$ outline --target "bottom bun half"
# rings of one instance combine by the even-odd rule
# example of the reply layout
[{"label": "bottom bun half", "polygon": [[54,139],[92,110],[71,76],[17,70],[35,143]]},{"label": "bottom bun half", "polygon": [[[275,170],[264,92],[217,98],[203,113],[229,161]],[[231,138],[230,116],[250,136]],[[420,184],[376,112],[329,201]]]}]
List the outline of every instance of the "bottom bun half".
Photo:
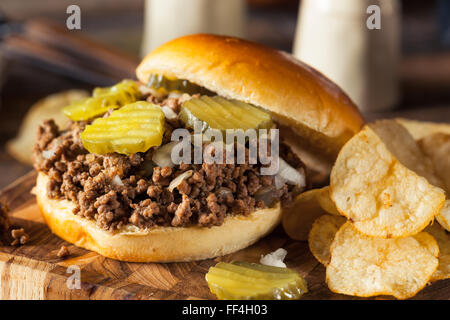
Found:
[{"label": "bottom bun half", "polygon": [[57,200],[49,199],[47,195],[47,188],[48,176],[39,172],[35,191],[39,207],[46,222],[52,232],[63,239],[80,247],[94,251],[106,257],[123,261],[138,262],[171,262],[201,260],[232,253],[249,246],[273,230],[280,220],[281,216],[281,211],[279,203],[273,208],[264,209],[256,211],[247,216],[227,216],[221,226],[215,226],[210,228],[193,226],[189,227],[157,227],[149,229],[140,229],[130,224],[119,231],[111,232],[103,230],[96,226],[95,222],[73,214],[74,203],[67,200]]}]

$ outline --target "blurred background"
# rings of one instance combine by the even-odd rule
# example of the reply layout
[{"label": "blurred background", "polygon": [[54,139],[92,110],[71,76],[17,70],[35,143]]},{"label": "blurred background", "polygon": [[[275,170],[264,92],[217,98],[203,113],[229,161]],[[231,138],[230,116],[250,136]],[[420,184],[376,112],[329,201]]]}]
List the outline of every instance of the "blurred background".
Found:
[{"label": "blurred background", "polygon": [[[450,0],[302,0],[117,0],[48,0],[44,1],[22,0],[0,0],[0,189],[31,169],[26,158],[17,154],[29,154],[32,147],[21,138],[12,141],[19,133],[23,136],[35,131],[33,118],[20,130],[23,119],[34,103],[50,94],[74,88],[91,91],[93,87],[110,85],[125,77],[133,77],[133,71],[142,56],[156,46],[179,35],[200,32],[235,35],[292,53],[313,66],[341,85],[361,109],[367,120],[397,116],[427,121],[450,122]],[[81,30],[68,30],[66,26],[67,6],[77,4],[81,10]],[[381,28],[371,30],[366,25],[368,17],[378,12],[365,10],[372,4],[378,5]],[[68,96],[52,101],[54,108],[60,108],[65,101]]]}]

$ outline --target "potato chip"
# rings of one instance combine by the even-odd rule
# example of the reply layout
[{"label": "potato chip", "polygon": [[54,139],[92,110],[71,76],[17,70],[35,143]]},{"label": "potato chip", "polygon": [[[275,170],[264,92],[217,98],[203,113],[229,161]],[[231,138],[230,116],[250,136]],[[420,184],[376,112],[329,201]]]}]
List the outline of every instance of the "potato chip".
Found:
[{"label": "potato chip", "polygon": [[444,184],[435,171],[435,168],[432,161],[425,154],[419,146],[415,139],[411,135],[406,128],[396,121],[394,120],[381,120],[373,123],[369,124],[370,128],[374,131],[385,145],[389,151],[400,163],[420,176],[424,177],[433,185],[444,189]]},{"label": "potato chip", "polygon": [[450,124],[443,123],[427,122],[413,120],[400,118],[395,119],[403,126],[408,130],[415,140],[419,140],[427,136],[440,132],[450,134]]},{"label": "potato chip", "polygon": [[419,140],[419,145],[423,151],[432,161],[436,173],[443,181],[445,190],[447,194],[447,198],[450,198],[450,134],[440,133],[436,133],[425,137]]},{"label": "potato chip", "polygon": [[319,189],[321,191],[316,193],[316,198],[320,206],[328,213],[334,215],[340,215],[333,201],[331,200],[329,186]]},{"label": "potato chip", "polygon": [[[440,133],[434,133],[419,140],[419,145],[425,154],[431,159],[437,174],[443,180],[447,198],[450,198],[450,134]],[[440,225],[450,232],[450,200],[447,200],[444,206],[436,216],[436,218]]]},{"label": "potato chip", "polygon": [[[331,173],[330,182],[331,197],[339,212],[351,220],[359,231],[370,236],[385,238],[398,237],[405,237],[416,234],[425,228],[433,219],[443,206],[445,199],[444,191],[430,184],[427,180],[410,170],[396,159],[373,129],[367,126],[346,143],[339,154]],[[396,154],[403,158],[413,152],[397,150]],[[397,148],[402,148],[402,142],[393,141],[388,144]],[[396,136],[394,132],[390,140],[403,138],[403,133]],[[399,127],[393,120],[393,127]],[[382,131],[378,127],[377,131]],[[411,160],[407,163],[411,165]]]},{"label": "potato chip", "polygon": [[13,139],[7,142],[6,149],[15,158],[23,163],[31,165],[32,163],[32,152],[36,137],[37,127],[42,124],[43,121],[49,119],[54,119],[57,125],[61,128],[65,128],[70,121],[67,117],[65,117],[61,110],[72,102],[83,99],[89,95],[89,93],[83,90],[70,90],[50,95],[40,100],[32,106],[25,116],[22,123],[17,136]]},{"label": "potato chip", "polygon": [[308,234],[314,221],[324,214],[329,213],[337,215],[339,214],[331,200],[329,194],[329,188],[328,186],[321,189],[312,189],[297,196],[293,206],[283,209],[282,218],[282,224],[284,229],[288,236],[295,240],[305,241],[308,240]]},{"label": "potato chip", "polygon": [[437,269],[433,274],[431,278],[432,283],[434,281],[446,279],[450,278],[450,233],[446,232],[439,224],[435,223],[434,224],[426,228],[425,231],[432,235],[435,239],[439,247],[439,265]]},{"label": "potato chip", "polygon": [[436,216],[436,219],[441,226],[448,231],[450,231],[450,200],[446,200],[444,206]]},{"label": "potato chip", "polygon": [[405,299],[411,297],[424,288],[437,268],[439,251],[438,245],[433,237],[427,233],[423,232],[410,237],[393,239],[386,239],[374,238],[364,235],[356,230],[351,223],[347,221],[336,234],[331,247],[331,259],[326,271],[326,281],[331,291],[344,294],[365,297],[380,295],[391,295],[399,299]]},{"label": "potato chip", "polygon": [[347,220],[343,217],[334,215],[323,215],[314,222],[308,237],[308,242],[310,250],[316,259],[321,263],[326,266],[328,265],[331,257],[330,254],[330,248],[336,233],[339,229]]}]

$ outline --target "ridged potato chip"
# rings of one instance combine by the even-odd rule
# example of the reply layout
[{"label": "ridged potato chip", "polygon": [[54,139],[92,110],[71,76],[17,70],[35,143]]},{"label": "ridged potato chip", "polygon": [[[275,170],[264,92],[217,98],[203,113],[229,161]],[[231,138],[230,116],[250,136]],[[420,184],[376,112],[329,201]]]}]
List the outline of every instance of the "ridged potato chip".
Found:
[{"label": "ridged potato chip", "polygon": [[329,191],[329,186],[319,189],[313,189],[300,194],[296,198],[293,206],[283,209],[282,218],[282,224],[285,231],[288,236],[295,240],[304,241],[308,240],[308,235],[315,220],[324,214],[328,213],[336,215],[339,215],[333,203],[330,198]]},{"label": "ridged potato chip", "polygon": [[[443,180],[447,198],[450,198],[450,134],[440,133],[434,133],[419,140],[419,145],[423,151],[431,160],[434,166],[437,175]],[[450,200],[447,200],[444,206],[436,216],[436,218],[440,225],[450,232]]]},{"label": "ridged potato chip", "polygon": [[450,134],[450,124],[442,123],[429,122],[419,121],[401,118],[395,119],[403,126],[408,130],[415,140],[419,140],[427,136],[440,132]]},{"label": "ridged potato chip", "polygon": [[308,237],[308,241],[309,247],[311,252],[318,261],[322,264],[326,266],[329,264],[331,258],[330,251],[331,245],[334,239],[335,235],[342,225],[346,222],[345,218],[341,216],[331,215],[323,215],[314,222]]},{"label": "ridged potato chip", "polygon": [[[370,236],[383,238],[404,237],[416,234],[425,228],[444,205],[445,197],[443,190],[430,184],[427,180],[401,164],[371,127],[366,126],[362,130],[346,143],[339,154],[331,173],[330,182],[331,197],[339,212],[348,218],[360,232]],[[394,152],[402,157],[413,154],[412,152],[399,150]],[[403,148],[401,142],[389,142],[388,146]],[[403,133],[396,136],[394,131],[390,137],[391,140],[403,138]],[[410,160],[407,165],[412,165]]]},{"label": "ridged potato chip", "polygon": [[368,297],[380,295],[391,295],[399,299],[410,298],[426,286],[438,266],[439,247],[434,238],[427,233],[423,232],[410,237],[393,239],[386,239],[374,238],[364,235],[356,230],[351,223],[347,221],[336,234],[331,247],[331,259],[326,271],[326,282],[332,292],[363,297]]},{"label": "ridged potato chip", "polygon": [[164,131],[164,114],[159,106],[146,102],[141,101],[127,105],[118,110],[112,112],[108,118],[98,118],[81,133],[81,138],[83,145],[89,152],[99,154],[105,154],[115,152],[128,155],[134,153],[147,151],[150,148],[161,144]]},{"label": "ridged potato chip", "polygon": [[434,223],[434,224],[426,228],[425,231],[432,235],[435,239],[439,247],[439,265],[437,269],[433,274],[431,278],[432,283],[434,281],[446,279],[450,278],[450,233],[445,231],[439,224]]},{"label": "ridged potato chip", "polygon": [[424,177],[433,185],[444,189],[444,184],[441,178],[438,176],[432,161],[425,154],[419,146],[415,139],[411,135],[406,128],[395,120],[379,120],[368,125],[378,136],[392,155],[403,165],[420,176]]},{"label": "ridged potato chip", "polygon": [[436,219],[441,226],[448,231],[450,231],[450,200],[446,200],[444,206],[436,216]]},{"label": "ridged potato chip", "polygon": [[320,206],[328,213],[334,215],[339,215],[339,213],[333,201],[331,200],[329,186],[327,186],[320,189],[319,190],[321,191],[316,193],[316,198]]},{"label": "ridged potato chip", "polygon": [[42,124],[44,120],[53,119],[60,129],[64,129],[69,125],[70,121],[62,112],[63,108],[74,101],[78,101],[87,97],[89,93],[83,90],[69,90],[49,95],[33,104],[24,117],[17,136],[13,139],[7,142],[6,147],[7,151],[16,159],[27,164],[32,165],[32,153],[33,147],[36,141],[37,130],[38,126]]},{"label": "ridged potato chip", "polygon": [[419,145],[425,154],[431,159],[435,169],[437,175],[442,179],[444,183],[444,187],[447,194],[447,198],[450,198],[450,134],[440,133],[436,133],[425,137],[419,140]]}]

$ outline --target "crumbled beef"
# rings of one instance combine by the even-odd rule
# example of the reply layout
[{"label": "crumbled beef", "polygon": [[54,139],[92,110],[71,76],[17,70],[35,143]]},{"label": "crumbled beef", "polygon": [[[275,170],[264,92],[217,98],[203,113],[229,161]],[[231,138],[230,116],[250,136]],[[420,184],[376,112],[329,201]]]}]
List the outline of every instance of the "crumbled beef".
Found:
[{"label": "crumbled beef", "polygon": [[60,249],[57,254],[58,257],[60,258],[64,258],[68,256],[69,254],[70,256],[70,252],[66,246],[62,245],[60,248]]},{"label": "crumbled beef", "polygon": [[185,195],[182,195],[182,203],[178,204],[174,214],[174,218],[172,220],[171,225],[176,227],[186,225],[189,221],[190,218],[192,214],[190,203],[191,201],[189,197]]},{"label": "crumbled beef", "polygon": [[29,239],[29,237],[27,233],[26,235],[24,228],[19,228],[21,229],[14,229],[11,231],[11,235],[13,239],[12,243],[10,244],[13,246],[22,245],[26,244]]},{"label": "crumbled beef", "polygon": [[24,228],[11,228],[10,237],[7,233],[11,226],[10,221],[8,215],[9,210],[7,206],[0,201],[0,242],[5,241],[5,243],[11,242],[11,236],[12,238],[11,246],[24,245],[29,240],[29,236],[25,232]]},{"label": "crumbled beef", "polygon": [[[249,164],[248,153],[244,164],[182,164],[171,167],[155,167],[151,160],[155,147],[144,153],[138,153],[128,156],[116,153],[104,155],[89,154],[82,146],[80,135],[86,124],[82,122],[72,123],[68,130],[60,131],[52,120],[46,122],[39,128],[37,141],[34,151],[34,165],[37,170],[46,173],[49,177],[47,188],[48,196],[53,199],[68,199],[75,203],[74,214],[94,220],[99,227],[105,230],[114,230],[130,224],[143,228],[150,228],[156,226],[170,226],[181,227],[189,225],[208,227],[221,225],[228,214],[248,215],[256,209],[266,207],[265,202],[257,199],[260,188],[272,188],[271,196],[275,200],[290,204],[295,187],[286,185],[278,190],[274,188],[274,176],[260,176],[261,164]],[[288,147],[280,143],[280,156],[297,169],[305,166]],[[167,188],[172,180],[187,170],[192,170],[193,174],[182,182],[171,192]],[[168,99],[157,102],[178,110],[180,101]],[[162,143],[170,141],[171,124],[166,122],[166,131]]]}]

